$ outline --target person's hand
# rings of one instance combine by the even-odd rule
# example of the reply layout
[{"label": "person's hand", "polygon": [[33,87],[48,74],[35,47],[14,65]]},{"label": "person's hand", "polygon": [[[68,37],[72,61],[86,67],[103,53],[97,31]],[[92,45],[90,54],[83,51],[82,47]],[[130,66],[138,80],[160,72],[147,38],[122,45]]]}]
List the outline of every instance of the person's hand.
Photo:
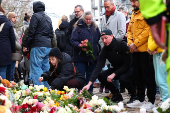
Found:
[{"label": "person's hand", "polygon": [[82,48],[82,50],[86,52],[88,50],[86,48]]},{"label": "person's hand", "polygon": [[157,54],[157,51],[155,49],[152,53],[152,55]]},{"label": "person's hand", "polygon": [[43,77],[39,77],[39,82],[42,82],[43,81]]},{"label": "person's hand", "polygon": [[131,43],[129,46],[130,50],[135,51],[137,48],[134,43]]},{"label": "person's hand", "polygon": [[152,25],[150,25],[150,29],[152,33],[153,38],[155,42],[160,48],[167,49],[167,46],[166,48],[163,44],[162,46],[160,34],[161,28],[161,21]]},{"label": "person's hand", "polygon": [[152,54],[152,53],[147,47],[147,51],[151,56]]},{"label": "person's hand", "polygon": [[23,52],[27,52],[28,51],[26,47],[23,47]]},{"label": "person's hand", "polygon": [[0,80],[3,80],[1,76],[0,75]]},{"label": "person's hand", "polygon": [[134,51],[134,52],[138,52],[137,47]]},{"label": "person's hand", "polygon": [[84,86],[80,92],[81,94],[84,89],[88,90],[90,87],[90,85],[88,84],[85,86]]},{"label": "person's hand", "polygon": [[107,81],[110,82],[112,82],[112,79],[116,76],[114,72],[113,74],[112,74],[107,77]]}]

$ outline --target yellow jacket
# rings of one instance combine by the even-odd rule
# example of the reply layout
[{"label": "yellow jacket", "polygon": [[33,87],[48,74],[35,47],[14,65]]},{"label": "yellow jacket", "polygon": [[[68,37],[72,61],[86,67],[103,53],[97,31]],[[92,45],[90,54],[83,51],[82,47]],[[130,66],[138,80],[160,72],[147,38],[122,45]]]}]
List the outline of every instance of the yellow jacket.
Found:
[{"label": "yellow jacket", "polygon": [[148,48],[152,53],[155,49],[157,52],[158,53],[163,52],[163,49],[159,48],[153,39],[151,32],[149,34],[148,44]]},{"label": "yellow jacket", "polygon": [[[131,17],[131,20],[128,27],[127,34],[127,43],[128,47],[131,43],[134,43],[137,48],[138,52],[146,52],[148,47],[147,42],[148,42],[149,34],[150,29],[148,25],[144,19],[140,11],[136,11],[138,12],[134,12]],[[131,52],[133,52],[132,50]]]}]

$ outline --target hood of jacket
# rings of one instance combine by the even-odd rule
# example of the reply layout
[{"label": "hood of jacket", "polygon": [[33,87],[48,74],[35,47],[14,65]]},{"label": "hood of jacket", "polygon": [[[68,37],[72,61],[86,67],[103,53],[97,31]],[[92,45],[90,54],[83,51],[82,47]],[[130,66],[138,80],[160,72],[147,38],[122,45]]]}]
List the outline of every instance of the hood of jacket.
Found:
[{"label": "hood of jacket", "polygon": [[34,13],[40,12],[41,11],[45,11],[45,4],[43,2],[39,1],[35,2],[33,4],[33,9]]},{"label": "hood of jacket", "polygon": [[62,21],[62,22],[59,27],[60,30],[64,30],[68,28],[69,24],[70,23],[66,21]]},{"label": "hood of jacket", "polygon": [[29,25],[29,22],[28,22],[24,20],[23,23],[23,25]]},{"label": "hood of jacket", "polygon": [[9,21],[6,17],[5,15],[0,15],[0,25],[5,22]]}]

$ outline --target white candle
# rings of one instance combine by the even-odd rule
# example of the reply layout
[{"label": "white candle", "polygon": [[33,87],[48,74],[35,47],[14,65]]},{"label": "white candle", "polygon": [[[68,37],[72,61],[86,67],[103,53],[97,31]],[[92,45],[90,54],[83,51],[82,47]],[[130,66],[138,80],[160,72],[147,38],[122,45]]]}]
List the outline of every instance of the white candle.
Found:
[{"label": "white candle", "polygon": [[123,110],[124,106],[123,102],[119,102],[118,105],[121,110],[122,108]]},{"label": "white candle", "polygon": [[146,109],[145,108],[141,108],[140,111],[140,113],[146,113]]}]

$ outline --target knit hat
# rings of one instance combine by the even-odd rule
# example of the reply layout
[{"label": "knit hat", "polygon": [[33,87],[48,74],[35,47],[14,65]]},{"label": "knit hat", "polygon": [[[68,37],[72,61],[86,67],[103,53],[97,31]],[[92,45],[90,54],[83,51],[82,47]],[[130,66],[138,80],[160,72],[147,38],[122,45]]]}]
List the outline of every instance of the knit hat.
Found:
[{"label": "knit hat", "polygon": [[62,58],[61,52],[58,47],[55,47],[51,49],[49,53],[49,56],[54,56],[60,59]]},{"label": "knit hat", "polygon": [[12,18],[18,16],[13,12],[9,12],[7,16],[10,21]]},{"label": "knit hat", "polygon": [[101,36],[106,35],[112,35],[112,31],[110,29],[106,29],[101,32]]}]

